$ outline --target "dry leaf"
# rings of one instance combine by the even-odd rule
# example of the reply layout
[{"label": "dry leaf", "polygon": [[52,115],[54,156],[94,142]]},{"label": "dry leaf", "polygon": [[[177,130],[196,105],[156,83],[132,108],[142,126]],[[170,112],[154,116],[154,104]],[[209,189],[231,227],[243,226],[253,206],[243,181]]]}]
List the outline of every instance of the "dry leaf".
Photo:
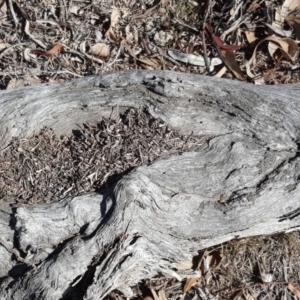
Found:
[{"label": "dry leaf", "polygon": [[6,1],[3,0],[0,4],[0,13],[5,14],[7,13],[7,6]]},{"label": "dry leaf", "polygon": [[204,271],[203,260],[204,260],[207,255],[208,257],[209,251],[206,250],[200,253],[202,254],[200,255],[198,264],[196,269],[198,272],[202,272],[199,274],[204,275]]},{"label": "dry leaf", "polygon": [[281,37],[271,36],[273,37],[268,37],[273,39],[267,39],[270,41],[268,45],[268,49],[271,56],[272,57],[277,49],[279,49],[284,57],[289,60],[293,61],[298,57],[298,53],[299,53],[298,47],[294,40],[293,40],[289,38],[279,38]]},{"label": "dry leaf", "polygon": [[288,59],[293,61],[298,57],[299,51],[297,45],[292,39],[286,38],[282,38],[275,36],[269,36],[264,39],[257,44],[250,59],[246,64],[246,69],[247,75],[251,78],[257,77],[251,72],[251,66],[255,64],[256,62],[256,52],[261,43],[266,42],[273,42],[279,45],[280,46],[280,50],[283,56]]},{"label": "dry leaf", "polygon": [[[175,50],[168,50],[168,55],[175,59],[175,60],[190,64],[200,66],[205,66],[205,61],[204,57],[200,55],[188,54]],[[211,59],[209,57],[208,59],[209,65],[212,66],[220,65],[222,62],[223,61],[219,58],[215,57]]]},{"label": "dry leaf", "polygon": [[248,42],[251,43],[255,41],[257,39],[255,35],[255,32],[253,31],[246,30],[245,33],[246,37]]},{"label": "dry leaf", "polygon": [[225,256],[223,250],[224,249],[217,249],[210,252],[207,250],[206,250],[203,252],[201,254],[197,268],[198,271],[202,273],[200,274],[203,276],[207,274],[210,270],[210,268],[214,268],[218,267],[220,263]]},{"label": "dry leaf", "polygon": [[[165,293],[165,291],[163,290],[159,290],[157,295],[157,293],[156,293],[154,289],[151,289],[152,294],[154,298],[154,300],[167,300]],[[142,300],[151,300],[151,299],[153,300],[153,298],[149,296],[146,297]]]},{"label": "dry leaf", "polygon": [[63,48],[62,44],[58,43],[54,45],[51,49],[47,50],[41,50],[35,49],[37,50],[31,50],[31,53],[36,54],[48,56],[52,55],[56,53],[61,50],[62,46]]},{"label": "dry leaf", "polygon": [[273,25],[266,23],[264,23],[269,29],[278,35],[285,37],[291,37],[293,33],[292,30],[284,30],[280,27],[279,29],[278,26],[274,21],[272,24]]},{"label": "dry leaf", "polygon": [[[213,76],[216,77],[221,78],[226,72],[227,68],[225,66],[221,68],[218,73],[217,73]],[[220,202],[221,200],[218,202],[222,203],[224,202]]]},{"label": "dry leaf", "polygon": [[159,297],[154,289],[151,288],[151,291],[154,298],[154,300],[160,300]]},{"label": "dry leaf", "polygon": [[142,300],[155,300],[150,296],[145,296],[147,297],[143,297]]},{"label": "dry leaf", "polygon": [[244,47],[243,45],[228,45],[223,42],[220,37],[213,35],[212,36],[214,39],[218,47],[222,50],[222,49],[225,50],[238,50]]},{"label": "dry leaf", "polygon": [[235,59],[235,57],[233,51],[229,50],[222,50],[222,49],[220,50],[225,60],[228,67],[234,74],[239,80],[245,80],[244,74],[242,72],[238,64]]},{"label": "dry leaf", "polygon": [[113,28],[117,26],[120,15],[119,11],[117,10],[113,10],[111,14],[110,21],[110,26],[106,33],[105,32],[105,36],[106,36],[110,37],[114,39],[116,38],[115,33],[113,29]]},{"label": "dry leaf", "polygon": [[285,0],[282,6],[281,11],[281,17],[284,19],[293,11],[300,7],[300,0]]},{"label": "dry leaf", "polygon": [[204,275],[208,274],[209,270],[210,272],[210,267],[211,257],[212,256],[208,255],[204,257],[202,261],[201,272],[202,270],[202,275]]},{"label": "dry leaf", "polygon": [[81,53],[85,54],[86,50],[85,52],[86,48],[86,42],[84,41],[80,43],[79,49]]},{"label": "dry leaf", "polygon": [[165,294],[165,291],[164,290],[160,290],[158,293],[159,299],[162,300],[167,300],[167,298]]},{"label": "dry leaf", "polygon": [[73,6],[69,7],[69,13],[71,13],[77,15],[78,15],[78,12],[80,8],[78,7],[80,6],[72,5]]},{"label": "dry leaf", "polygon": [[110,50],[109,46],[103,43],[97,43],[91,47],[90,52],[92,54],[96,56],[103,57],[108,57],[110,54]]},{"label": "dry leaf", "polygon": [[183,294],[181,299],[183,299],[188,291],[195,285],[198,279],[199,278],[188,278],[186,281],[185,286],[184,284]]},{"label": "dry leaf", "polygon": [[2,41],[4,40],[0,40],[0,51],[6,48],[6,46],[4,42]]},{"label": "dry leaf", "polygon": [[296,288],[290,283],[288,284],[288,288],[299,300],[300,298],[300,291]]},{"label": "dry leaf", "polygon": [[111,14],[110,20],[111,24],[110,25],[111,27],[115,27],[118,23],[118,22],[120,15],[120,14],[118,10],[113,10]]}]

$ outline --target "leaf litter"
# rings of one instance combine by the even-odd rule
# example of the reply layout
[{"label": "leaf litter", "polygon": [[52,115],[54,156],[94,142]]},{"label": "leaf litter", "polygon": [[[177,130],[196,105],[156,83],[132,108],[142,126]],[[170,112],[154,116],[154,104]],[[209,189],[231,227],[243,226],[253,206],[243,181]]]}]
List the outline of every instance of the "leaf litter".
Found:
[{"label": "leaf litter", "polygon": [[177,155],[186,151],[196,150],[204,141],[204,137],[182,136],[170,128],[163,122],[152,117],[147,112],[130,109],[120,115],[119,120],[107,119],[103,118],[101,122],[94,124],[87,123],[73,131],[73,135],[57,137],[52,130],[46,128],[37,135],[29,139],[14,140],[7,149],[0,152],[0,198],[2,202],[34,204],[39,203],[47,203],[60,200],[68,196],[74,196],[88,192],[104,190],[120,178],[124,173],[141,164],[148,164],[160,157],[164,156]]},{"label": "leaf litter", "polygon": [[[299,59],[300,19],[298,0],[259,1],[243,0],[239,1],[187,0],[138,0],[96,1],[83,0],[66,3],[60,0],[48,0],[41,2],[37,0],[8,2],[0,0],[0,88],[5,89],[10,80],[21,80],[26,76],[37,76],[42,83],[57,80],[66,80],[76,77],[98,74],[104,72],[134,69],[167,70],[229,78],[260,84],[296,83],[300,81]],[[39,55],[30,57],[28,50]]]}]

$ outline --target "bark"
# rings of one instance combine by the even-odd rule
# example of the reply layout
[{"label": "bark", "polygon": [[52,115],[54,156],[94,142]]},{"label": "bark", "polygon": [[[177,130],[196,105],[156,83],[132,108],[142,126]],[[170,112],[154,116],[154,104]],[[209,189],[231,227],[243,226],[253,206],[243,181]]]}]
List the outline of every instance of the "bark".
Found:
[{"label": "bark", "polygon": [[45,125],[54,128],[57,134],[69,133],[80,123],[111,116],[128,107],[145,108],[155,117],[159,117],[182,134],[192,134],[205,137],[206,141],[195,151],[158,160],[151,165],[138,167],[125,176],[104,194],[88,194],[54,203],[32,206],[18,206],[2,203],[0,213],[0,254],[2,263],[0,267],[0,299],[67,299],[77,294],[78,299],[101,299],[114,289],[120,290],[128,297],[132,296],[131,286],[162,271],[180,279],[193,275],[193,270],[180,271],[175,268],[177,263],[189,260],[201,249],[237,238],[295,230],[300,226],[299,180],[300,176],[299,152],[300,114],[299,85],[269,86],[259,86],[221,79],[169,72],[128,71],[84,78],[70,82],[28,87],[0,93],[0,149],[5,148],[13,137],[24,138],[36,133]]}]

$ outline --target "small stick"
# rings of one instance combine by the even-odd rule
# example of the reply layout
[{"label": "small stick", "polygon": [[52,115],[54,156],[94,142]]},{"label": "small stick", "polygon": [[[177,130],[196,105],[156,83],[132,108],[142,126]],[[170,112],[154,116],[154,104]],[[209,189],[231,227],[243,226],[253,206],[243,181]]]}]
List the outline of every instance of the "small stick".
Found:
[{"label": "small stick", "polygon": [[15,25],[16,29],[18,26],[19,22],[14,11],[12,0],[8,0],[8,4],[9,4],[10,11],[12,15]]},{"label": "small stick", "polygon": [[209,60],[207,55],[207,51],[205,39],[205,35],[206,23],[208,16],[209,12],[211,9],[211,0],[209,0],[207,6],[207,7],[204,18],[203,23],[202,41],[203,45],[203,54],[207,71],[210,72],[210,65]]}]

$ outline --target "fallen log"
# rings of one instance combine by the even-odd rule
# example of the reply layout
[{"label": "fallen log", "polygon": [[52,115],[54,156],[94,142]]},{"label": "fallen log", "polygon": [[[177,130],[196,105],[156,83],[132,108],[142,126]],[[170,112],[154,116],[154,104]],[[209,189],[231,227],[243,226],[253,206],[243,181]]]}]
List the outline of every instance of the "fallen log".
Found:
[{"label": "fallen log", "polygon": [[127,71],[83,78],[75,81],[22,88],[0,93],[0,150],[7,148],[12,138],[26,138],[36,133],[45,126],[53,128],[57,134],[70,134],[76,125],[88,121],[97,121],[103,117],[113,117],[116,113],[129,107],[146,109],[154,118],[160,118],[180,134],[202,136],[204,142],[194,151],[159,159],[151,164],[136,168],[103,193],[92,193],[47,204],[33,205],[20,205],[1,203],[0,220],[0,254],[2,263],[0,267],[0,299],[66,299],[81,287],[80,299],[103,299],[111,290],[118,289],[128,297],[133,297],[131,288],[141,280],[163,272],[180,280],[194,274],[192,270],[176,270],[176,264],[192,259],[199,250],[237,238],[297,230],[300,225],[300,212],[299,191],[300,169],[299,159],[300,115],[299,85],[271,86],[257,86],[234,81],[173,72]]}]

